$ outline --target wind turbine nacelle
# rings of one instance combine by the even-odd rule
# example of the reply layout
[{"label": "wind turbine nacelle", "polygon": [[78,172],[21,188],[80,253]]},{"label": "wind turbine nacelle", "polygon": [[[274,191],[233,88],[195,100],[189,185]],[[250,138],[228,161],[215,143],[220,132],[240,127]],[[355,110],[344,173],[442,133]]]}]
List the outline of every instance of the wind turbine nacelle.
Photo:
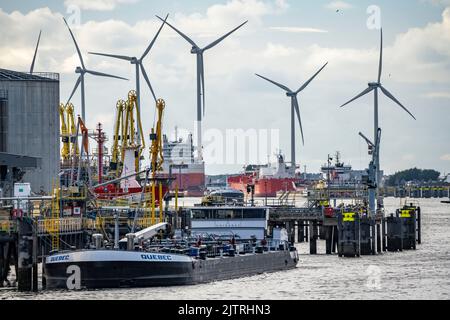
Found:
[{"label": "wind turbine nacelle", "polygon": [[201,52],[200,48],[193,46],[191,50],[192,55],[193,54],[196,54],[200,52]]},{"label": "wind turbine nacelle", "polygon": [[368,86],[374,88],[376,88],[380,86],[380,83],[375,82],[372,82],[368,83]]},{"label": "wind turbine nacelle", "polygon": [[292,92],[287,92],[286,95],[287,97],[291,97],[291,98],[296,96],[296,94]]},{"label": "wind turbine nacelle", "polygon": [[77,68],[76,66],[75,73],[77,73],[81,74],[83,71],[83,69],[82,68],[78,66]]}]

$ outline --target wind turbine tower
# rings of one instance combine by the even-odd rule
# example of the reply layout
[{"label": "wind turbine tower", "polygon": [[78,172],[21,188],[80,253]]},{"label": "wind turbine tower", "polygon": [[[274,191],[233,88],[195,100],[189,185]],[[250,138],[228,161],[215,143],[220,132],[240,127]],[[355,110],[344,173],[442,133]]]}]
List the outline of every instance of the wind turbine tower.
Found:
[{"label": "wind turbine tower", "polygon": [[[340,107],[343,107],[360,98],[373,91],[374,93],[374,136],[373,143],[376,153],[374,161],[375,167],[375,180],[377,192],[377,199],[378,197],[378,190],[380,183],[381,178],[380,175],[380,155],[379,122],[379,112],[378,97],[379,89],[386,96],[393,101],[411,116],[415,121],[416,119],[413,114],[388,91],[381,83],[382,72],[383,64],[383,32],[381,28],[380,32],[381,38],[380,52],[378,73],[378,77],[376,82],[372,82],[368,84],[368,88],[358,95]],[[375,214],[375,212],[371,212],[371,214]]]},{"label": "wind turbine tower", "polygon": [[204,67],[204,59],[203,55],[205,51],[211,49],[217,45],[229,36],[248,22],[246,21],[237,27],[220,38],[211,43],[204,48],[200,48],[193,40],[169,23],[160,17],[158,16],[156,17],[163,21],[176,32],[182,37],[190,44],[192,45],[191,53],[196,55],[197,63],[197,140],[198,156],[201,161],[203,157],[202,153],[202,128],[201,124],[205,113],[205,90]]},{"label": "wind turbine tower", "polygon": [[291,156],[292,168],[295,174],[296,164],[296,148],[295,125],[295,116],[297,116],[300,127],[303,145],[304,145],[304,135],[303,131],[300,111],[299,104],[297,96],[301,92],[309,85],[320,72],[327,66],[328,62],[320,69],[305,83],[295,92],[283,85],[267,78],[258,74],[255,74],[259,77],[267,81],[284,90],[285,90],[286,94],[291,100]]},{"label": "wind turbine tower", "polygon": [[[121,60],[129,61],[133,65],[135,65],[136,86],[137,102],[137,111],[139,114],[141,106],[140,100],[141,96],[140,87],[140,74],[141,72],[149,88],[156,103],[157,102],[157,98],[155,94],[146,71],[143,64],[143,60],[148,54],[152,48],[158,37],[164,25],[164,24],[168,17],[168,14],[157,32],[155,36],[140,58],[121,55],[109,54],[93,52],[88,52],[90,54],[109,57]],[[138,130],[138,140],[140,140],[140,133]]]},{"label": "wind turbine tower", "polygon": [[76,48],[77,53],[81,63],[81,66],[76,67],[75,73],[80,74],[75,85],[73,90],[66,104],[67,105],[70,101],[75,93],[79,85],[81,84],[81,95],[82,115],[82,119],[86,127],[85,100],[85,85],[84,78],[86,73],[97,76],[114,78],[124,80],[128,80],[128,79],[108,74],[90,70],[86,69],[81,52],[73,34],[66,20],[63,18],[66,25],[70,33]]}]

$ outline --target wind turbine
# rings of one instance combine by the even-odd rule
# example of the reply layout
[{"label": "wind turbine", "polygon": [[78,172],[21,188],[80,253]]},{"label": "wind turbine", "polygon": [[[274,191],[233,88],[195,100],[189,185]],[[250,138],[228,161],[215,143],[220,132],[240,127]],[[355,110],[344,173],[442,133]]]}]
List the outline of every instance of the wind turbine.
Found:
[{"label": "wind turbine", "polygon": [[380,168],[379,143],[378,135],[379,129],[379,119],[378,96],[378,90],[381,90],[383,94],[393,101],[411,116],[415,121],[416,119],[412,113],[402,104],[381,84],[381,80],[383,63],[383,33],[382,28],[380,32],[381,36],[380,54],[379,63],[378,78],[377,82],[372,82],[368,84],[368,88],[354,98],[349,101],[340,107],[343,107],[360,98],[373,91],[374,91],[374,135],[375,147],[378,151],[375,158],[376,174],[376,183],[378,188],[380,177]]},{"label": "wind turbine", "polygon": [[196,54],[197,58],[197,125],[198,156],[202,160],[202,132],[201,125],[202,119],[205,114],[205,90],[204,67],[204,62],[203,53],[219,44],[221,42],[248,22],[246,21],[237,27],[220,38],[214,41],[208,45],[203,48],[201,48],[191,39],[183,33],[163,19],[158,16],[156,17],[163,21],[175,31],[189,43],[192,45],[191,53]]},{"label": "wind turbine", "polygon": [[84,77],[86,73],[97,76],[114,78],[124,80],[128,80],[128,79],[108,74],[90,70],[86,68],[80,50],[73,34],[65,18],[63,19],[70,33],[73,40],[81,63],[81,68],[80,66],[76,67],[75,73],[80,74],[75,85],[73,90],[67,102],[69,103],[76,91],[79,85],[81,84],[81,93],[82,115],[82,120],[86,126],[85,107],[85,94]]},{"label": "wind turbine", "polygon": [[122,60],[129,61],[132,65],[135,64],[136,73],[135,71],[136,77],[136,83],[137,103],[137,108],[139,113],[140,111],[140,72],[141,72],[154,98],[155,102],[157,102],[157,99],[148,77],[147,72],[146,72],[143,64],[143,60],[148,54],[153,46],[159,35],[164,25],[164,23],[167,19],[169,15],[167,15],[166,18],[153,39],[141,57],[141,58],[125,56],[121,55],[107,54],[102,53],[90,52],[88,53],[90,54],[109,57]]},{"label": "wind turbine", "polygon": [[255,74],[259,77],[273,84],[286,91],[286,95],[291,98],[291,158],[292,166],[295,171],[296,165],[296,155],[295,151],[296,147],[295,131],[295,116],[296,114],[299,122],[302,140],[304,146],[304,137],[301,118],[299,105],[297,95],[306,88],[323,69],[327,66],[328,62],[320,69],[306,82],[295,92],[283,85],[267,78],[258,74]]},{"label": "wind turbine", "polygon": [[33,74],[34,68],[35,63],[37,54],[40,41],[42,31],[40,29],[40,31],[37,42],[33,58],[32,63],[30,69],[30,74]]}]

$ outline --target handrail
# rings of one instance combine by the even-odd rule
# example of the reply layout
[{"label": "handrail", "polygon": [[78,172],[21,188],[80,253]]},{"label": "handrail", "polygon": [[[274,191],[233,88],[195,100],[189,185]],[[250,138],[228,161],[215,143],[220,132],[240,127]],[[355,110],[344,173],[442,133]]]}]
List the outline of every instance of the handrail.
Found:
[{"label": "handrail", "polygon": [[37,230],[39,235],[48,234],[52,234],[58,232],[61,234],[74,232],[78,232],[83,230],[83,225],[82,218],[62,218],[58,219],[43,219],[37,221]]}]

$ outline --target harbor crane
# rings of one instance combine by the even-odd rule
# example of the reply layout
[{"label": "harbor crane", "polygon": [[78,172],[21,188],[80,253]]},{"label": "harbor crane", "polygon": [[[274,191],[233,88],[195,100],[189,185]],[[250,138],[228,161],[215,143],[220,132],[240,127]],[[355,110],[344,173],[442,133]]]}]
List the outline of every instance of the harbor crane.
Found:
[{"label": "harbor crane", "polygon": [[156,104],[157,112],[157,117],[156,128],[152,128],[150,136],[151,144],[150,150],[151,164],[152,178],[155,179],[157,172],[162,170],[162,166],[164,161],[163,155],[162,140],[162,124],[163,114],[165,107],[165,103],[163,99],[158,99]]},{"label": "harbor crane", "polygon": [[123,100],[119,100],[116,105],[116,117],[114,133],[114,138],[112,148],[112,156],[110,164],[110,170],[117,178],[120,174],[123,163],[121,160],[119,163],[119,157],[121,157],[121,149],[119,143],[123,139],[124,129],[123,119],[125,107],[126,107],[126,102]]},{"label": "harbor crane", "polygon": [[[151,216],[146,218],[151,220],[151,225],[155,226],[155,213],[157,173],[161,171],[164,161],[162,143],[162,126],[163,114],[165,107],[165,101],[162,99],[158,99],[156,104],[157,116],[156,127],[151,129],[150,140],[151,140],[150,153],[150,162],[151,164],[149,169],[145,171],[146,175],[142,190],[141,197],[135,215],[131,232],[133,233],[135,230],[141,207],[147,187],[148,182],[150,179],[151,197]],[[162,224],[162,213],[163,209],[162,205],[163,199],[162,182],[159,182],[159,223]],[[151,180],[149,176],[151,172]]]},{"label": "harbor crane", "polygon": [[110,169],[116,178],[121,175],[126,154],[126,150],[135,150],[135,172],[140,172],[140,161],[142,158],[142,154],[146,147],[142,126],[140,112],[138,108],[137,91],[131,90],[128,95],[127,101],[119,100],[116,105],[116,117],[114,131],[114,139],[112,147],[112,157],[110,165]]},{"label": "harbor crane", "polygon": [[131,90],[128,95],[128,99],[125,106],[124,128],[124,132],[122,142],[122,163],[124,163],[125,153],[126,149],[135,149],[135,172],[140,171],[140,161],[144,150],[146,146],[143,132],[140,111],[138,107],[137,98],[138,100],[136,91]]},{"label": "harbor crane", "polygon": [[369,149],[369,155],[372,155],[372,160],[369,165],[368,174],[368,181],[367,183],[369,191],[369,211],[372,216],[375,216],[377,211],[377,206],[376,201],[378,184],[378,180],[376,177],[378,168],[377,167],[377,162],[381,137],[382,130],[378,129],[377,133],[377,138],[376,142],[373,142],[367,138],[364,134],[360,132],[359,135],[367,142]]},{"label": "harbor crane", "polygon": [[79,156],[79,148],[76,142],[76,127],[74,115],[74,107],[72,103],[65,105],[61,103],[59,107],[59,111],[61,126],[61,137],[63,146],[61,150],[61,157],[63,161],[70,161],[71,155],[77,157]]},{"label": "harbor crane", "polygon": [[70,147],[69,134],[66,122],[66,116],[65,118],[66,110],[64,104],[61,103],[59,107],[59,111],[61,126],[61,137],[63,146],[61,150],[61,157],[63,161],[68,161],[70,158]]}]

